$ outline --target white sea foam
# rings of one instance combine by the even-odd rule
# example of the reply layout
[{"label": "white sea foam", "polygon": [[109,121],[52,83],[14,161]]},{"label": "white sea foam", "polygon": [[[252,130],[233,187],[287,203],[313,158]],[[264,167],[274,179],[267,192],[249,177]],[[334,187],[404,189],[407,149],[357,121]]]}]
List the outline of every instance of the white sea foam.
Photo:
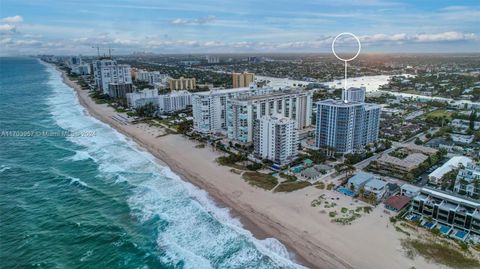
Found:
[{"label": "white sea foam", "polygon": [[8,170],[12,168],[10,167],[5,165],[1,165],[0,168],[0,173]]},{"label": "white sea foam", "polygon": [[233,218],[227,208],[220,208],[211,200],[206,192],[197,188],[191,184],[183,181],[167,167],[159,165],[151,154],[140,149],[130,140],[105,124],[91,117],[87,117],[84,108],[80,106],[74,92],[61,81],[58,71],[49,66],[50,79],[49,83],[54,92],[50,99],[51,113],[58,126],[70,131],[95,131],[96,137],[68,137],[70,141],[82,147],[81,153],[76,152],[74,159],[87,156],[96,162],[103,179],[111,179],[112,183],[125,182],[132,186],[132,196],[127,200],[132,211],[141,221],[147,221],[157,216],[168,224],[159,228],[157,242],[159,248],[167,254],[161,257],[166,263],[184,262],[184,268],[236,268],[240,267],[261,268],[281,267],[286,268],[297,268],[301,267],[289,259],[289,254],[284,245],[274,238],[258,240],[248,231],[243,228],[238,218]]}]

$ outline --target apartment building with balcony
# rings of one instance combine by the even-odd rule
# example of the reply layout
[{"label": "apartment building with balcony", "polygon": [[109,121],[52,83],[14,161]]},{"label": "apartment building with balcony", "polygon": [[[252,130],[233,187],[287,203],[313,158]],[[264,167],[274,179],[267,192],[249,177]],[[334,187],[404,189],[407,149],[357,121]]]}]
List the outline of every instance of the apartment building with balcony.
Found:
[{"label": "apartment building with balcony", "polygon": [[453,230],[460,231],[461,238],[462,240],[470,234],[476,236],[480,236],[480,202],[476,200],[458,197],[453,193],[451,193],[425,187],[423,187],[417,196],[413,197],[410,210],[411,212],[421,216],[425,219],[434,221],[431,226],[432,227],[438,226],[447,228],[444,231]]}]

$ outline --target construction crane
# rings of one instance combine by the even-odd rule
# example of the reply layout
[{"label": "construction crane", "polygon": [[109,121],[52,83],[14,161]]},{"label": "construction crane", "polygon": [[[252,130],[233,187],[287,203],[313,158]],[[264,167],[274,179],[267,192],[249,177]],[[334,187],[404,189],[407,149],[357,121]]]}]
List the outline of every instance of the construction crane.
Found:
[{"label": "construction crane", "polygon": [[99,49],[100,49],[98,45],[94,46],[92,46],[92,48],[96,48],[97,50],[97,54],[100,59],[100,54]]}]

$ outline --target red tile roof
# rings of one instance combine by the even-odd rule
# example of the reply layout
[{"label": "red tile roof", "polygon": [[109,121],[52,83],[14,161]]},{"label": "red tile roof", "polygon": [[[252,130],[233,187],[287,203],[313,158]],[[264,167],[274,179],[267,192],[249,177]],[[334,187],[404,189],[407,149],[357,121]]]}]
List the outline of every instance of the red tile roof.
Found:
[{"label": "red tile roof", "polygon": [[411,199],[408,197],[401,195],[395,195],[397,196],[392,196],[385,200],[384,203],[387,206],[395,209],[398,211],[405,207],[410,201]]}]

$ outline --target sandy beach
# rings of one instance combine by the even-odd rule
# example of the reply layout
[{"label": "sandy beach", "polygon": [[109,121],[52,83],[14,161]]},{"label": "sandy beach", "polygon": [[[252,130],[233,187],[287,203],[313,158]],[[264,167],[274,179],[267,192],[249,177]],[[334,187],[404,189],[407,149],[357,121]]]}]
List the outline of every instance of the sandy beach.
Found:
[{"label": "sandy beach", "polygon": [[195,148],[200,143],[179,135],[158,136],[158,129],[144,124],[124,124],[114,118],[119,114],[114,109],[104,104],[96,104],[89,96],[89,92],[80,88],[63,74],[64,83],[75,89],[80,102],[86,109],[90,115],[109,125],[133,140],[142,148],[147,150],[168,166],[185,180],[208,192],[219,205],[230,208],[233,215],[238,216],[246,228],[259,238],[274,237],[287,246],[298,262],[308,267],[327,269],[333,268],[406,269],[413,267],[420,268],[444,268],[436,264],[430,263],[418,256],[413,260],[405,256],[400,241],[405,235],[398,232],[389,223],[389,216],[381,205],[375,208],[371,213],[363,215],[350,225],[343,225],[331,222],[331,219],[322,207],[312,207],[310,202],[324,193],[326,200],[335,201],[338,208],[345,207],[353,208],[367,205],[333,191],[322,190],[312,187],[289,193],[275,193],[250,186],[238,175],[230,172],[231,167],[219,166],[214,160],[223,153],[215,151],[210,147]]}]

